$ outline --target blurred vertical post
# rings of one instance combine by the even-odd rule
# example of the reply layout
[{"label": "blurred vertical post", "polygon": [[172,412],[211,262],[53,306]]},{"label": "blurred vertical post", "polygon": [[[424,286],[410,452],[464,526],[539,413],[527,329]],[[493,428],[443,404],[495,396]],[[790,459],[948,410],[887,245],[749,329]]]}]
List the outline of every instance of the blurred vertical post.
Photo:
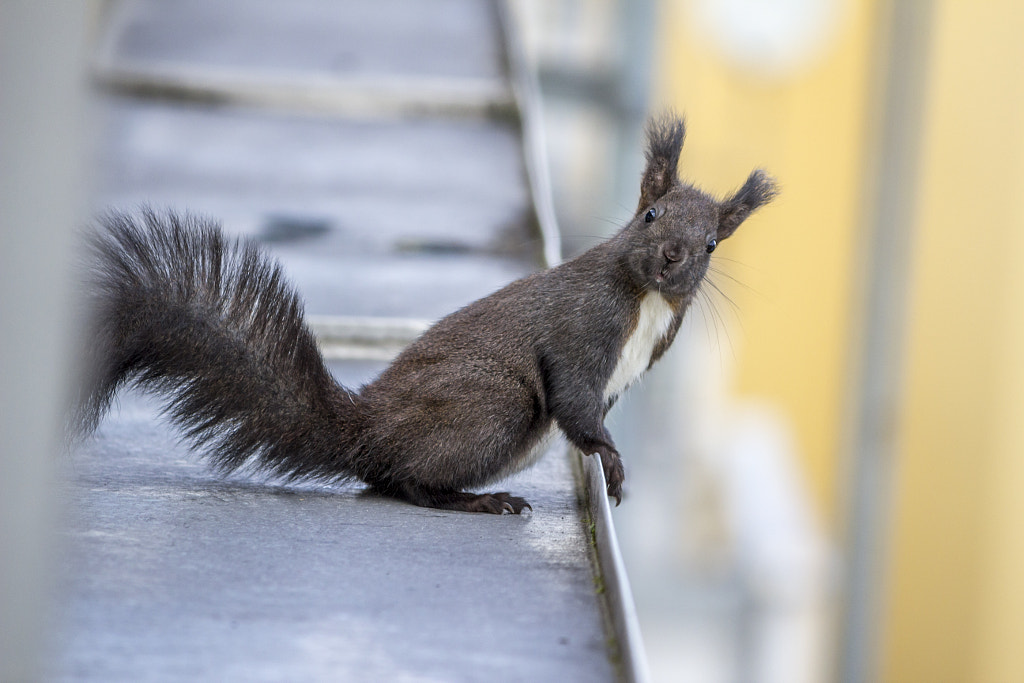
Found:
[{"label": "blurred vertical post", "polygon": [[896,416],[899,409],[907,309],[907,288],[917,181],[931,11],[927,2],[890,2],[882,5],[875,75],[880,89],[874,124],[877,144],[866,165],[866,226],[869,236],[865,253],[863,329],[858,362],[859,375],[853,418],[845,548],[846,563],[839,677],[840,683],[861,683],[877,680],[881,626],[885,540],[890,522],[893,464],[897,448]]},{"label": "blurred vertical post", "polygon": [[90,3],[34,0],[4,0],[0,5],[0,275],[0,603],[0,681],[34,680],[41,676],[40,659],[44,639],[52,549],[52,524],[56,507],[53,480],[55,457],[61,440],[60,409],[65,389],[68,305],[67,269],[72,225],[81,218],[80,131],[83,114],[83,76],[86,22]]}]

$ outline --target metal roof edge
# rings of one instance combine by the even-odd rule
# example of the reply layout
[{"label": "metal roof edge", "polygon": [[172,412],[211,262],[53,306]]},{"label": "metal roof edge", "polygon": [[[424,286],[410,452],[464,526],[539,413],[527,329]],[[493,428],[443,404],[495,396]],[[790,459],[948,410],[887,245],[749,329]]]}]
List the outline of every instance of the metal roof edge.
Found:
[{"label": "metal roof edge", "polygon": [[586,456],[573,447],[571,455],[577,463],[583,495],[584,506],[589,518],[598,571],[614,637],[619,669],[623,678],[631,683],[649,683],[650,675],[634,600],[628,577],[620,551],[608,497],[606,493],[607,486],[600,461],[597,456]]},{"label": "metal roof edge", "polygon": [[507,68],[512,86],[513,95],[518,107],[523,141],[524,164],[531,193],[535,215],[543,242],[544,264],[549,267],[557,265],[562,261],[561,237],[554,207],[547,159],[540,91],[536,76],[528,66],[523,45],[509,6],[509,0],[498,0],[496,5],[500,27],[503,33]]}]

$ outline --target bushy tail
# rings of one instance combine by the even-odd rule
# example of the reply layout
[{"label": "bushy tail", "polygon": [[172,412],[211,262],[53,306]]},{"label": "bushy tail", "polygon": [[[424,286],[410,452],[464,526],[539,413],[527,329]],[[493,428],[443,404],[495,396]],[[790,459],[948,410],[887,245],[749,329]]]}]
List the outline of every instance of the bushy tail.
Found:
[{"label": "bushy tail", "polygon": [[339,479],[351,476],[350,462],[357,448],[362,421],[360,397],[334,382],[303,319],[302,303],[276,264],[249,242],[225,238],[215,223],[200,218],[143,210],[137,217],[115,212],[101,218],[102,229],[91,234],[88,284],[92,318],[86,345],[86,379],[75,418],[79,433],[93,430],[121,385],[134,384],[166,399],[165,411],[194,445],[205,448],[217,470],[230,471],[244,466],[289,478]]}]

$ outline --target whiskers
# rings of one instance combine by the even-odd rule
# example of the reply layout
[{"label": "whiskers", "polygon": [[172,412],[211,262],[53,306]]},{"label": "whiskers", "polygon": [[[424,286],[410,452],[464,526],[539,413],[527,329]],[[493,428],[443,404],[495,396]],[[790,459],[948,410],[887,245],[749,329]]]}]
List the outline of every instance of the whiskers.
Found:
[{"label": "whiskers", "polygon": [[[728,272],[711,265],[697,289],[694,299],[703,319],[708,343],[712,344],[712,329],[714,334],[714,345],[722,352],[722,337],[724,336],[731,356],[735,360],[736,352],[730,336],[730,321],[735,320],[743,331],[743,324],[739,306],[715,279],[725,278],[731,285],[740,286],[749,291],[754,291],[747,285]],[[720,306],[721,301],[729,306],[725,315]],[[726,320],[726,315],[731,319]]]},{"label": "whiskers", "polygon": [[[716,266],[713,260],[708,269],[708,272],[714,275],[729,280],[730,282],[743,288],[747,291],[758,295],[758,292],[739,279],[728,272]],[[727,261],[743,265],[739,262],[732,259],[724,259],[717,259],[718,260]]]}]

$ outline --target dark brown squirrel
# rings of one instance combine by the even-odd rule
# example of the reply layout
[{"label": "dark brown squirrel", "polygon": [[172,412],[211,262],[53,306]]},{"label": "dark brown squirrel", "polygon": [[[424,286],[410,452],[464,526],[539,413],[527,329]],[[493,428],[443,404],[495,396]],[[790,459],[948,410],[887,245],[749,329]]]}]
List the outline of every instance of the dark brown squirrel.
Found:
[{"label": "dark brown squirrel", "polygon": [[676,177],[685,131],[683,120],[669,115],[648,123],[646,160],[637,212],[616,235],[572,260],[514,282],[440,320],[404,350],[378,378],[355,392],[334,381],[304,320],[302,303],[277,264],[250,242],[225,238],[216,223],[195,217],[143,210],[139,216],[109,213],[90,240],[92,259],[88,292],[93,319],[86,354],[87,376],[74,423],[86,434],[96,426],[121,385],[134,384],[166,398],[166,412],[193,445],[204,448],[217,470],[256,469],[291,480],[362,480],[379,491],[420,506],[475,512],[519,513],[530,504],[510,493],[466,493],[531,465],[541,438],[555,425],[585,454],[599,454],[610,495],[620,502],[625,470],[603,421],[615,398],[666,352],[707,271],[711,252],[752,213],[775,196],[775,184],[762,170],[754,170],[737,193],[720,202]]}]

